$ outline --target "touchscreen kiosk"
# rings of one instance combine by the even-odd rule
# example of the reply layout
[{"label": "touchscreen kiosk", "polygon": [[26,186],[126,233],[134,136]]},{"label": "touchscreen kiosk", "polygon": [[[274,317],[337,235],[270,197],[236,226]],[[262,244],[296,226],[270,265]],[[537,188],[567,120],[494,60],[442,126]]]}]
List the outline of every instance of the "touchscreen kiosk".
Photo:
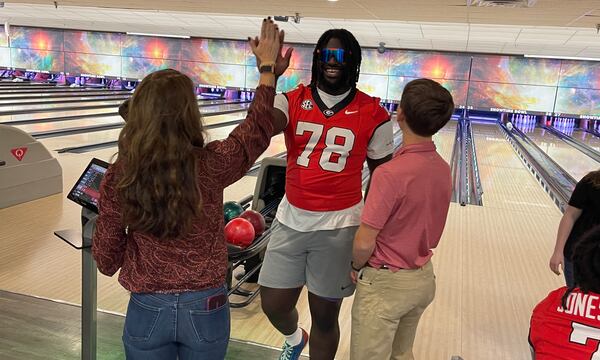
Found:
[{"label": "touchscreen kiosk", "polygon": [[81,176],[67,196],[67,198],[77,203],[83,207],[92,211],[98,214],[98,204],[100,184],[108,168],[109,164],[101,160],[94,158],[90,162]]}]

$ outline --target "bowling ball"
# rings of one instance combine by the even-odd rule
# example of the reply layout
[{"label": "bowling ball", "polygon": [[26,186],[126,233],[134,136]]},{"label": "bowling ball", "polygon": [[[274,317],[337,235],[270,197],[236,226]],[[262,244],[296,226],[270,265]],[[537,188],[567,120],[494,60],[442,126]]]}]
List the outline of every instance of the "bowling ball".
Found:
[{"label": "bowling ball", "polygon": [[513,124],[511,122],[507,122],[506,125],[506,129],[507,127],[508,131],[512,131],[513,127]]},{"label": "bowling ball", "polygon": [[266,223],[264,218],[259,212],[252,210],[245,210],[239,217],[247,220],[253,225],[255,232],[256,237],[264,233],[266,227]]},{"label": "bowling ball", "polygon": [[253,241],[255,237],[255,233],[253,225],[247,220],[243,218],[235,218],[228,223],[225,227],[225,238],[228,243],[242,247],[246,247],[250,245]]},{"label": "bowling ball", "polygon": [[224,213],[224,220],[226,224],[233,219],[236,218],[244,211],[242,207],[238,202],[232,201],[228,201],[223,204]]}]

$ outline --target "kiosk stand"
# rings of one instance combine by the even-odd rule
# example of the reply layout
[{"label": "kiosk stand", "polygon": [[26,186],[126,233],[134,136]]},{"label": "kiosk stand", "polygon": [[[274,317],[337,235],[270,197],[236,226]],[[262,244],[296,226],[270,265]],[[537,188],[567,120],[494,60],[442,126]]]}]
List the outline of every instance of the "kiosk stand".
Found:
[{"label": "kiosk stand", "polygon": [[82,206],[81,219],[81,231],[75,230],[63,230],[54,232],[55,235],[76,249],[81,250],[82,258],[82,283],[81,306],[82,323],[81,346],[81,360],[95,360],[97,351],[97,266],[92,254],[92,240],[98,213],[98,204],[100,184],[109,164],[94,157],[67,196],[71,200]]},{"label": "kiosk stand", "polygon": [[91,247],[97,214],[91,210],[82,207],[81,219],[82,221],[82,231],[64,230],[54,232],[55,235],[82,253],[82,281],[81,308],[82,328],[81,339],[82,343],[81,352],[81,359],[86,360],[96,360],[97,336],[97,268],[95,260],[93,259]]}]

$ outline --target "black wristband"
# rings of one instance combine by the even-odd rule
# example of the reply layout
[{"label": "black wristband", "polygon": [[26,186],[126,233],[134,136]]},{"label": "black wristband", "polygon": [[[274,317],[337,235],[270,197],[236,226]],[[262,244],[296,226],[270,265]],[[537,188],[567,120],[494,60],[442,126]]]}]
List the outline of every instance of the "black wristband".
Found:
[{"label": "black wristband", "polygon": [[360,268],[357,269],[356,267],[355,269],[354,262],[351,262],[351,267],[354,271],[359,272],[364,266]]}]

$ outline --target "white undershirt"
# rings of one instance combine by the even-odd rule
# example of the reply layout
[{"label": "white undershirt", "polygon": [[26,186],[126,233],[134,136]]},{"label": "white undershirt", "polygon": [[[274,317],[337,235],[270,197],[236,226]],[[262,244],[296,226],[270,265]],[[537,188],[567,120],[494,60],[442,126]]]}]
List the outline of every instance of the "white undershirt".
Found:
[{"label": "white undershirt", "polygon": [[[331,230],[360,225],[360,217],[364,204],[362,200],[357,204],[349,208],[337,211],[311,211],[298,208],[289,203],[286,196],[284,196],[278,208],[276,217],[279,222],[297,231],[306,232],[320,230]],[[390,120],[387,123],[377,128],[370,141],[368,146],[367,155],[369,159],[380,159],[393,153],[393,126]],[[332,108],[347,97],[350,91],[340,95],[331,95],[317,88],[318,93],[322,101],[328,108]],[[289,104],[287,98],[282,94],[275,95],[274,107],[282,111],[289,122]]]}]

